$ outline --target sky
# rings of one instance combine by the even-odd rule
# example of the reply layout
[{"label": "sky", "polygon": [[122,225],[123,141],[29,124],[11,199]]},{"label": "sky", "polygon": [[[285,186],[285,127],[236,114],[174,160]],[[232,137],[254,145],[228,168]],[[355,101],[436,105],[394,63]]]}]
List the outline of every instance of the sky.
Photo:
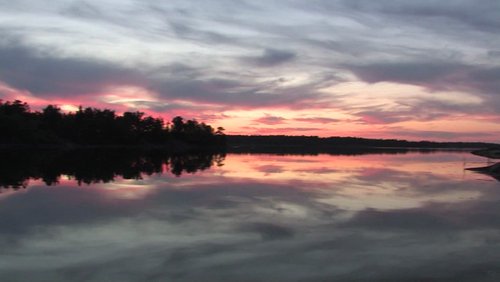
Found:
[{"label": "sky", "polygon": [[36,110],[48,104],[56,104],[66,111],[74,111],[79,105],[112,109],[119,113],[126,111],[140,111],[169,120],[178,115],[225,128],[227,134],[272,134],[364,137],[446,141],[500,141],[500,2],[496,0],[411,1],[407,0],[278,0],[258,1],[252,0],[134,1],[130,0],[44,1],[20,0],[14,1],[0,0],[0,100],[20,99],[27,102]]}]

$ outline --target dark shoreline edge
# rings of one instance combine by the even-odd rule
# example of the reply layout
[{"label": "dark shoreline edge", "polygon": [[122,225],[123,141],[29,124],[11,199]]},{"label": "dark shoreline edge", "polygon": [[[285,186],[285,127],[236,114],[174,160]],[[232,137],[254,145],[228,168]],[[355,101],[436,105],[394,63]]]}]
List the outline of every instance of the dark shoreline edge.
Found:
[{"label": "dark shoreline edge", "polygon": [[92,145],[74,144],[0,144],[0,152],[13,150],[14,151],[26,150],[27,151],[35,151],[39,150],[41,151],[54,150],[63,151],[86,150],[108,150],[112,151],[119,150],[144,151],[160,151],[173,154],[180,154],[194,152],[225,152],[226,148],[223,146],[199,146],[180,142],[176,142],[173,144],[160,145],[156,144],[140,144],[136,145],[122,144],[104,145],[96,144]]},{"label": "dark shoreline edge", "polygon": [[78,145],[74,146],[46,145],[20,145],[0,145],[0,155],[4,153],[29,152],[34,154],[55,151],[73,152],[74,151],[91,151],[112,152],[116,151],[131,152],[141,152],[145,153],[154,152],[160,152],[164,154],[174,155],[197,154],[260,154],[283,155],[318,155],[322,154],[335,155],[356,155],[379,154],[403,154],[415,152],[421,153],[448,152],[472,152],[478,148],[428,148],[406,147],[367,147],[357,146],[322,148],[308,148],[289,146],[251,146],[235,147],[231,146],[223,147],[207,147],[185,146],[177,147],[157,145]]},{"label": "dark shoreline edge", "polygon": [[163,144],[152,144],[148,143],[136,144],[80,144],[70,143],[48,144],[0,144],[0,150],[76,150],[86,149],[107,150],[142,150],[146,151],[155,150],[176,154],[197,152],[256,153],[283,154],[346,154],[383,153],[428,152],[441,151],[472,151],[485,148],[500,147],[500,144],[479,142],[449,142],[415,141],[388,139],[371,139],[352,137],[328,137],[324,138],[315,136],[286,136],[264,135],[224,135],[225,142],[217,144],[195,144],[173,139],[169,140]]}]

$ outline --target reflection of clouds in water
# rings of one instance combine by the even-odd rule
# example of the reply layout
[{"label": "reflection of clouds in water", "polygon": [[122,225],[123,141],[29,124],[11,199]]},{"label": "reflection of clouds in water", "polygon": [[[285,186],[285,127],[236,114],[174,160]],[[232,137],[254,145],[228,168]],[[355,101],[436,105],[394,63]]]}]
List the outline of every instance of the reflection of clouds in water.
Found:
[{"label": "reflection of clouds in water", "polygon": [[[462,179],[488,179],[490,178],[462,170],[468,162],[477,162],[478,158],[467,152],[429,152],[422,154],[412,152],[407,154],[399,154],[350,156],[321,154],[316,156],[307,155],[303,156],[251,155],[230,155],[226,160],[227,165],[221,171],[222,175],[232,178],[246,178],[260,180],[265,178],[267,182],[286,182],[291,180],[295,181],[314,182],[314,186],[320,183],[350,183],[362,178],[367,178],[363,185],[368,181],[380,181],[375,178],[378,172],[381,181],[386,181],[389,173],[393,176],[393,181],[397,181],[397,177],[411,178],[420,177],[413,182],[425,183],[429,177],[433,178],[440,177],[447,182],[449,178]],[[302,157],[302,161],[296,160]]]},{"label": "reflection of clouds in water", "polygon": [[265,173],[266,175],[268,174],[277,173],[281,173],[285,170],[284,169],[282,166],[272,165],[262,165],[264,166],[260,166],[256,167],[256,170]]},{"label": "reflection of clouds in water", "polygon": [[255,233],[259,234],[264,241],[271,240],[279,240],[291,238],[293,237],[295,233],[293,229],[288,227],[272,223],[258,222],[252,223],[246,223],[241,225],[238,229],[238,231],[246,232]]},{"label": "reflection of clouds in water", "polygon": [[[187,178],[150,177],[152,188],[141,198],[105,197],[110,191],[98,186],[80,188],[58,187],[35,187],[20,194],[13,194],[0,200],[0,212],[5,220],[0,221],[0,245],[4,251],[0,255],[0,280],[13,280],[140,281],[222,281],[295,281],[300,280],[317,281],[344,280],[395,281],[435,279],[442,280],[461,279],[495,281],[498,277],[500,212],[498,183],[445,177],[432,171],[412,173],[393,167],[349,168],[351,181],[326,182],[320,175],[316,180],[299,181],[300,176],[275,183],[261,179],[221,177],[217,171]],[[372,208],[375,193],[388,202],[403,201],[400,205]],[[346,197],[364,203],[347,209],[341,204]],[[346,173],[340,162],[335,167]],[[456,197],[456,193],[473,197]]]}]

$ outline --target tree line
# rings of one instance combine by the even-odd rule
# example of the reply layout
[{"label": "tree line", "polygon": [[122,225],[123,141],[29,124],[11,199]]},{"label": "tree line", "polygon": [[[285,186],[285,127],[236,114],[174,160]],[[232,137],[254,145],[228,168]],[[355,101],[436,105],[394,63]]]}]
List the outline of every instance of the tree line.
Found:
[{"label": "tree line", "polygon": [[395,139],[374,139],[354,137],[329,137],[307,136],[271,135],[231,135],[227,137],[227,145],[230,152],[264,152],[271,153],[275,152],[292,153],[332,153],[336,154],[345,152],[354,153],[380,152],[380,149],[388,148],[395,152],[392,148],[411,149],[445,149],[468,148],[480,148],[495,147],[500,145],[494,143],[474,142],[445,142],[423,141],[411,141]]},{"label": "tree line", "polygon": [[220,127],[216,129],[211,126],[193,119],[187,120],[179,116],[173,118],[171,122],[165,123],[163,119],[147,116],[142,112],[126,112],[120,115],[109,109],[99,109],[91,107],[84,108],[80,106],[76,112],[63,112],[57,105],[48,105],[40,111],[31,111],[28,104],[19,100],[5,102],[0,100],[0,144],[64,144],[87,145],[142,145],[146,144],[159,145],[169,145],[223,146],[225,141],[224,128]]}]

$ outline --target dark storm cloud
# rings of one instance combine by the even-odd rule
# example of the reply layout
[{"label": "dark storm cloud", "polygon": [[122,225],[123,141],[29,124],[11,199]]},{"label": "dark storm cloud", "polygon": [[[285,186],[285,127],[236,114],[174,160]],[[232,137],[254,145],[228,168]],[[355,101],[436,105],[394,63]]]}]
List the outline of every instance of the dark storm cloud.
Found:
[{"label": "dark storm cloud", "polygon": [[271,67],[279,65],[295,60],[297,55],[293,52],[285,50],[271,49],[264,49],[262,56],[252,57],[247,57],[242,60],[248,62],[257,66],[262,67]]}]

